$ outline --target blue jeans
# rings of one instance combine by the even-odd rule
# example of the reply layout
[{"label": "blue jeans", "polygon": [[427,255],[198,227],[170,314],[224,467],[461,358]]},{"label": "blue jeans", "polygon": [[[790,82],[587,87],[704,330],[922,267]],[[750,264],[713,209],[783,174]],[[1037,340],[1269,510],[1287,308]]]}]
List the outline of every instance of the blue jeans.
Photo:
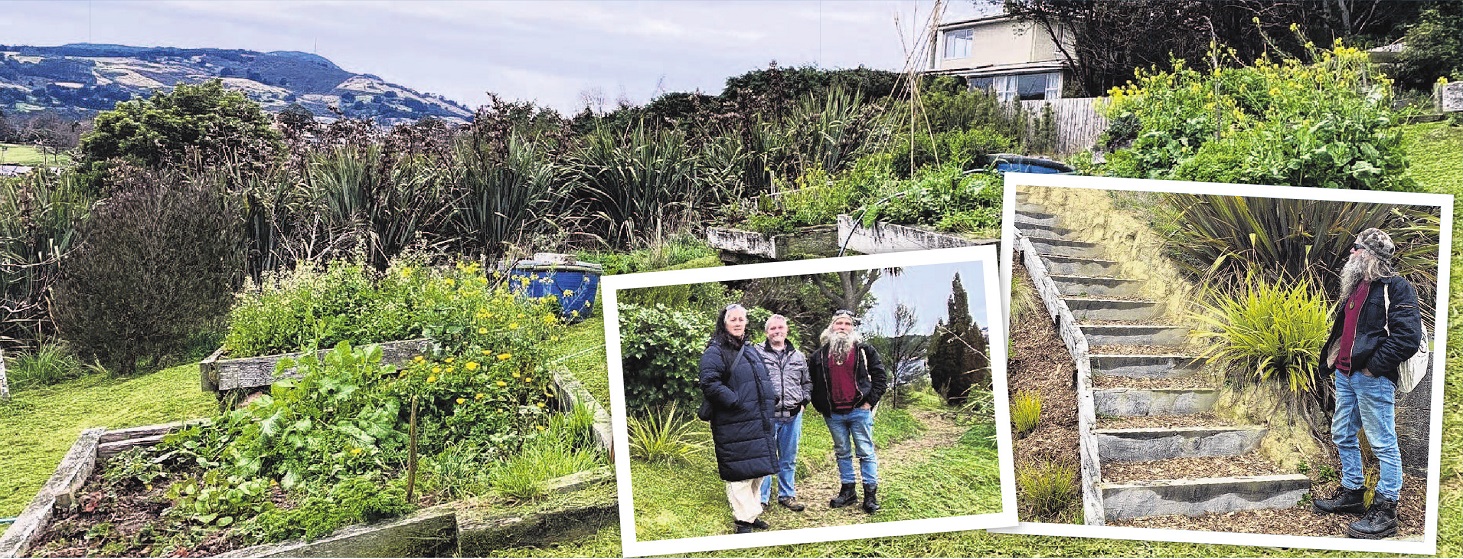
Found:
[{"label": "blue jeans", "polygon": [[1390,380],[1380,377],[1370,377],[1358,372],[1350,374],[1337,370],[1334,375],[1336,405],[1332,426],[1332,437],[1337,447],[1342,469],[1342,485],[1349,489],[1358,489],[1364,486],[1364,473],[1357,429],[1364,430],[1373,453],[1380,463],[1380,474],[1375,491],[1393,502],[1399,498],[1402,481],[1400,452],[1398,446],[1394,417],[1395,413],[1395,386]]},{"label": "blue jeans", "polygon": [[863,483],[872,485],[877,484],[877,462],[872,436],[872,410],[859,407],[845,414],[832,413],[825,418],[832,440],[842,484],[857,483],[851,457],[856,453],[858,455]]},{"label": "blue jeans", "polygon": [[761,487],[761,500],[764,504],[769,502],[773,477],[777,478],[778,493],[779,499],[795,497],[794,479],[796,456],[801,433],[803,412],[791,418],[773,420],[777,452],[777,470],[774,475],[765,477]]}]

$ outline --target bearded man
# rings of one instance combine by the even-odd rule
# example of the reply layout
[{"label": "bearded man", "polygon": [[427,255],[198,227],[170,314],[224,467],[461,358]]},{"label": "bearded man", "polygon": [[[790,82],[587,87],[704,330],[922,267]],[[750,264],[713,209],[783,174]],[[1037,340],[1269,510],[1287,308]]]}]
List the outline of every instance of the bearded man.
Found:
[{"label": "bearded man", "polygon": [[[1397,530],[1396,508],[1402,485],[1401,460],[1395,425],[1395,396],[1399,365],[1420,349],[1421,321],[1416,291],[1409,282],[1395,273],[1391,263],[1395,246],[1387,234],[1373,227],[1359,234],[1341,276],[1341,290],[1330,336],[1323,350],[1324,364],[1333,374],[1336,401],[1332,429],[1342,468],[1341,486],[1332,498],[1313,501],[1317,512],[1365,514],[1344,529],[1348,537],[1378,539],[1393,536]],[[1365,507],[1364,473],[1357,431],[1364,430],[1370,447],[1381,466],[1371,506]]]},{"label": "bearded man", "polygon": [[852,460],[854,454],[858,455],[864,491],[862,509],[870,515],[880,509],[877,499],[877,461],[872,436],[874,408],[887,390],[888,376],[876,350],[864,343],[861,336],[855,331],[856,319],[851,311],[839,310],[834,313],[831,323],[821,336],[822,346],[808,359],[812,383],[811,404],[824,418],[832,439],[841,481],[840,493],[828,503],[831,508],[840,508],[857,502],[856,481]]}]

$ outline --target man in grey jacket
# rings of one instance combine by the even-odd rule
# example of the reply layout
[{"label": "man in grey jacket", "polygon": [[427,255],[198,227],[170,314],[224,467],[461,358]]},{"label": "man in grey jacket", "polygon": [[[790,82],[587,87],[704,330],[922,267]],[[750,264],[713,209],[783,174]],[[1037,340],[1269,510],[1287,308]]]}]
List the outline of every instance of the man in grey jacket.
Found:
[{"label": "man in grey jacket", "polygon": [[806,507],[795,499],[794,476],[797,450],[801,432],[802,410],[810,400],[812,384],[805,356],[787,341],[788,327],[786,317],[775,314],[767,319],[765,326],[767,342],[757,347],[769,372],[776,397],[774,412],[774,430],[777,453],[777,473],[765,478],[761,488],[761,499],[764,507],[769,503],[773,476],[777,479],[778,503],[793,511],[803,511]]}]

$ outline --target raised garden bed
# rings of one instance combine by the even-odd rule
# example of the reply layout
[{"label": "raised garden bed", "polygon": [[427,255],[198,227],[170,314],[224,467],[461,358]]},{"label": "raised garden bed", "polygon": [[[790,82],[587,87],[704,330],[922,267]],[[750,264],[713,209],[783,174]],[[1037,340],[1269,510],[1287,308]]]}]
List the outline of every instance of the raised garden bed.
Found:
[{"label": "raised garden bed", "polygon": [[[206,391],[219,392],[238,389],[249,389],[270,386],[278,378],[299,376],[295,368],[285,370],[276,375],[276,364],[285,358],[298,359],[309,352],[302,352],[230,359],[224,359],[225,349],[221,347],[200,363],[200,376],[202,389]],[[394,341],[377,344],[382,349],[382,362],[396,365],[404,364],[416,356],[431,351],[433,341],[428,339],[420,338],[411,340]],[[321,357],[331,349],[321,349],[315,353]]]},{"label": "raised garden bed", "polygon": [[711,227],[707,229],[707,244],[721,252],[724,261],[735,262],[751,259],[782,260],[834,256],[838,251],[837,227],[830,225],[801,228],[791,233],[773,235],[736,229]]},{"label": "raised garden bed", "polygon": [[846,214],[838,215],[837,229],[837,245],[849,252],[865,254],[873,254],[984,245],[999,245],[999,239],[985,238],[969,238],[954,234],[935,231],[920,227],[881,222],[877,222],[871,227],[865,227]]}]

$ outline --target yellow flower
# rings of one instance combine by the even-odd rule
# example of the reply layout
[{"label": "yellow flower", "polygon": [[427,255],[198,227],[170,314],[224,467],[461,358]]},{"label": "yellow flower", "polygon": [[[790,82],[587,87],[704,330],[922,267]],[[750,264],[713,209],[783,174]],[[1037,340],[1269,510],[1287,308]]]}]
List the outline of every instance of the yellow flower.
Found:
[{"label": "yellow flower", "polygon": [[510,329],[515,329],[515,330],[519,328],[519,324],[516,322],[514,322],[510,324]]},{"label": "yellow flower", "polygon": [[518,313],[517,316],[517,318],[523,318],[526,316],[522,313]]},{"label": "yellow flower", "polygon": [[438,366],[434,366],[432,370],[432,373],[441,373],[442,371],[442,367]]},{"label": "yellow flower", "polygon": [[467,401],[463,398],[460,397],[456,399],[456,403],[459,405],[463,404]]},{"label": "yellow flower", "polygon": [[541,431],[545,430],[545,427],[541,425],[539,425],[538,427],[537,425],[537,430]]},{"label": "yellow flower", "polygon": [[546,405],[542,402],[538,402],[537,405],[540,408],[542,408]]},{"label": "yellow flower", "polygon": [[567,290],[567,289],[563,291],[563,296],[565,297],[569,297],[573,295],[573,291],[571,290]]},{"label": "yellow flower", "polygon": [[405,267],[401,269],[400,274],[403,278],[410,277],[413,270],[409,267]]},{"label": "yellow flower", "polygon": [[435,375],[431,375],[427,378],[426,382],[428,383],[432,383],[436,382],[437,378]]},{"label": "yellow flower", "polygon": [[363,449],[359,448],[353,448],[350,452],[354,455],[360,455],[363,451]]},{"label": "yellow flower", "polygon": [[455,280],[451,278],[444,278],[444,280],[443,280],[446,285],[450,287],[455,285]]},{"label": "yellow flower", "polygon": [[520,378],[520,373],[516,372],[513,372],[512,374],[513,378]]},{"label": "yellow flower", "polygon": [[507,386],[506,382],[502,381],[498,381],[497,380],[496,385],[500,387],[505,387]]},{"label": "yellow flower", "polygon": [[490,351],[486,349],[482,349],[480,353],[485,356],[491,355]]},{"label": "yellow flower", "polygon": [[417,363],[420,363],[424,361],[424,357],[420,355],[418,355],[414,357],[413,361]]},{"label": "yellow flower", "polygon": [[444,360],[447,363],[453,363],[455,359],[456,358],[450,357],[449,357]]},{"label": "yellow flower", "polygon": [[512,357],[511,353],[501,353],[497,355],[497,357],[500,361],[505,361],[511,358]]},{"label": "yellow flower", "polygon": [[469,371],[473,371],[479,368],[479,363],[474,361],[470,361],[465,364],[465,369]]},{"label": "yellow flower", "polygon": [[448,373],[456,372],[455,371],[455,367],[448,367],[446,371]]},{"label": "yellow flower", "polygon": [[484,394],[480,392],[475,395],[475,399],[477,400],[481,400],[484,398]]},{"label": "yellow flower", "polygon": [[481,327],[477,330],[479,334],[485,334],[487,333],[487,329],[485,327]]}]

